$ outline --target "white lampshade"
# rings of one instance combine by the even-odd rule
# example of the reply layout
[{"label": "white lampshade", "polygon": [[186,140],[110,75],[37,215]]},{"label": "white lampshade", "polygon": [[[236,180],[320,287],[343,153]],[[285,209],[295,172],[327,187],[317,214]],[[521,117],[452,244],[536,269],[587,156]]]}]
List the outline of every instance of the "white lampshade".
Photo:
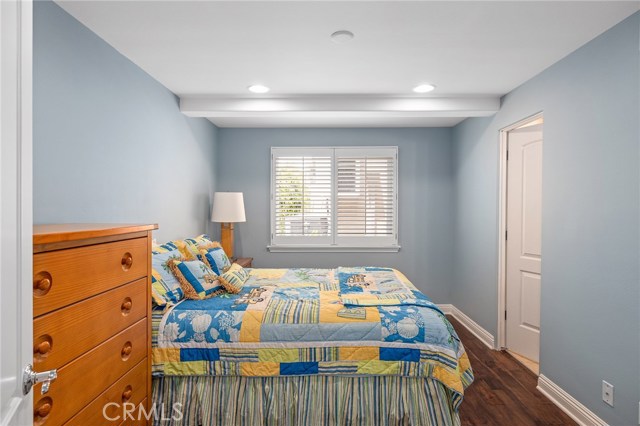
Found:
[{"label": "white lampshade", "polygon": [[238,222],[244,222],[246,221],[243,197],[243,193],[239,192],[215,192],[214,195],[211,222],[218,222],[231,223]]}]

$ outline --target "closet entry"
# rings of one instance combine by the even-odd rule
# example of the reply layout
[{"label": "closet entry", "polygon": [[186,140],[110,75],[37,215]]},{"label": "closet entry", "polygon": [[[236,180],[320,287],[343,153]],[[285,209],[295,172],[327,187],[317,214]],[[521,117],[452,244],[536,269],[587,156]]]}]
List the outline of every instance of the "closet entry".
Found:
[{"label": "closet entry", "polygon": [[541,225],[542,181],[543,125],[542,118],[539,117],[507,132],[507,167],[505,251],[506,255],[505,271],[506,281],[506,348],[513,353],[536,363],[539,361],[541,270]]}]

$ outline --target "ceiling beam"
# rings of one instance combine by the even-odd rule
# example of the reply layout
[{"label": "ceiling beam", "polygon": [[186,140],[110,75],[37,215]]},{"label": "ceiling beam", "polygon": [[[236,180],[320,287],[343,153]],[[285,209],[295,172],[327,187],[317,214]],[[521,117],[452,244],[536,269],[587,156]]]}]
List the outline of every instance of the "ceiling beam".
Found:
[{"label": "ceiling beam", "polygon": [[432,117],[482,117],[492,115],[498,111],[500,106],[500,97],[457,97],[443,98],[431,97],[427,98],[409,97],[341,96],[251,98],[227,98],[217,97],[188,96],[180,98],[180,110],[189,117],[224,118],[312,118],[409,118]]}]

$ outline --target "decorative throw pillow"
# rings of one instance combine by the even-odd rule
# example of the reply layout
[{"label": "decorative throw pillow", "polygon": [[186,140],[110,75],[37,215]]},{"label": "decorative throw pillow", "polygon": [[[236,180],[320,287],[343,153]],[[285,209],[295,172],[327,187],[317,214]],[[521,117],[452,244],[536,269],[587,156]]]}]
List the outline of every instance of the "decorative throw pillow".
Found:
[{"label": "decorative throw pillow", "polygon": [[211,269],[219,275],[227,271],[227,270],[231,265],[229,258],[221,247],[212,247],[214,248],[201,249],[199,258],[210,266]]},{"label": "decorative throw pillow", "polygon": [[177,248],[173,243],[169,242],[161,245],[153,245],[152,248],[152,254],[156,254],[170,252],[168,251],[176,250]]},{"label": "decorative throw pillow", "polygon": [[190,238],[182,240],[173,240],[161,245],[155,245],[151,248],[153,253],[162,253],[173,250],[179,250],[184,260],[197,260],[200,254],[199,250],[204,248],[208,249],[210,248],[221,247],[220,243],[212,241],[206,234],[202,234],[194,238]]},{"label": "decorative throw pillow", "polygon": [[224,288],[221,285],[216,274],[204,263],[200,261],[187,261],[171,260],[169,264],[174,274],[180,283],[186,298],[196,300],[209,298],[215,296],[224,292]]},{"label": "decorative throw pillow", "polygon": [[185,296],[181,288],[182,287],[172,288],[166,283],[160,274],[154,269],[152,271],[152,286],[151,290],[153,303],[157,306],[170,306],[180,301]]},{"label": "decorative throw pillow", "polygon": [[238,294],[249,277],[249,272],[242,267],[238,264],[232,264],[228,271],[222,274],[219,279],[223,287],[230,293]]},{"label": "decorative throw pillow", "polygon": [[193,260],[197,260],[197,256],[198,255],[194,254],[186,240],[173,240],[166,244],[174,245],[181,253],[183,259],[189,261]]},{"label": "decorative throw pillow", "polygon": [[213,241],[205,234],[202,234],[194,238],[189,238],[184,240],[187,246],[187,249],[198,259],[200,255],[200,250],[205,249],[209,249],[219,247],[221,247],[220,243]]},{"label": "decorative throw pillow", "polygon": [[168,262],[175,259],[179,260],[182,258],[181,253],[177,249],[161,252],[152,252],[152,300],[159,306],[172,305],[180,301],[185,296],[178,280],[174,277]]}]

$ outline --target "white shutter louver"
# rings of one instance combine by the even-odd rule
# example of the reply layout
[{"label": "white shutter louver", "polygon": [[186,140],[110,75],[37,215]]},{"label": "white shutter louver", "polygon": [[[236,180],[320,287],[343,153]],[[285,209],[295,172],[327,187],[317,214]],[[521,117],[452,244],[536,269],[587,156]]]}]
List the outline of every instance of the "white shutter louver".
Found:
[{"label": "white shutter louver", "polygon": [[273,198],[274,240],[281,240],[287,243],[301,243],[308,244],[327,243],[326,239],[331,238],[333,225],[332,220],[332,159],[331,150],[322,149],[314,150],[306,149],[304,153],[297,153],[295,149],[284,149],[273,154]]},{"label": "white shutter louver", "polygon": [[282,245],[300,246],[371,247],[397,247],[397,147],[351,147],[315,148],[272,148],[272,229],[271,244],[275,246]]},{"label": "white shutter louver", "polygon": [[395,244],[396,192],[396,149],[357,149],[345,148],[336,150],[337,185],[336,196],[336,209],[337,239],[338,243],[370,245],[366,241],[382,244]]}]

